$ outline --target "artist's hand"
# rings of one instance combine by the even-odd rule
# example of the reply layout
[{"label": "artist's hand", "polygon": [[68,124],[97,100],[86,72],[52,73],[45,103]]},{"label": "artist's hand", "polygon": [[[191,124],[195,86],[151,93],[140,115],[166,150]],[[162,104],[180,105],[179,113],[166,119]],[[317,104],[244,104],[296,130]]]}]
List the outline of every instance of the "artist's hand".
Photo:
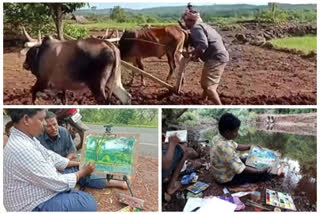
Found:
[{"label": "artist's hand", "polygon": [[252,144],[250,148],[254,147],[255,146],[259,148],[259,149],[263,149],[264,148],[257,144]]},{"label": "artist's hand", "polygon": [[85,175],[90,175],[95,169],[95,164],[92,162],[90,162],[88,163],[80,169],[84,172]]},{"label": "artist's hand", "polygon": [[169,143],[175,146],[179,144],[181,140],[179,138],[176,134],[171,136],[170,136],[168,140],[169,140]]}]

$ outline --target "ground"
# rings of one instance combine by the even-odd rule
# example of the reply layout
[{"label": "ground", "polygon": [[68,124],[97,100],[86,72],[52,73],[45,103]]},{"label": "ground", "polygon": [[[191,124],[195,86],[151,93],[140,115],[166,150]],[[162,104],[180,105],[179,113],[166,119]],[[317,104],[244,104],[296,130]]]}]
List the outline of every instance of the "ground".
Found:
[{"label": "ground", "polygon": [[[261,182],[257,183],[257,187],[256,191],[260,192],[261,196],[260,200],[257,201],[257,203],[274,211],[274,206],[266,205],[265,203],[266,199],[265,193],[267,188],[273,190],[281,192],[285,192],[291,194],[295,204],[297,211],[316,211],[315,202],[316,204],[316,193],[311,197],[315,198],[311,199],[307,197],[305,192],[308,187],[304,185],[303,178],[296,189],[292,189],[292,188],[286,177],[277,177],[273,179],[265,182]],[[190,167],[196,169],[197,175],[199,176],[198,180],[206,183],[210,185],[207,190],[203,191],[203,196],[227,196],[223,191],[224,186],[215,182],[213,175],[210,173],[210,169],[206,170],[206,167],[200,165],[206,162],[209,162],[209,158],[208,153],[209,148],[207,147],[206,149],[202,149],[200,153],[200,158],[196,160],[191,162]],[[165,201],[162,196],[162,211],[182,211],[187,201],[186,196],[188,191],[185,189],[189,186],[187,185],[181,188],[174,194],[169,202]],[[250,206],[246,205],[244,211],[262,211]],[[239,199],[245,204],[250,197],[249,195]],[[164,197],[164,192],[166,188],[166,185],[164,185],[162,195]],[[290,177],[290,174],[286,175]],[[282,211],[286,211],[283,208]],[[185,196],[180,196],[183,194]]]},{"label": "ground", "polygon": [[[233,38],[229,32],[221,32],[227,42],[227,48],[230,54],[230,61],[226,67],[218,90],[223,104],[236,105],[244,104],[255,105],[273,104],[290,105],[315,105],[317,96],[316,87],[316,57],[308,58],[301,57],[297,54],[268,49],[247,44],[238,44],[232,42]],[[140,86],[140,78],[136,75],[134,83],[130,86],[125,84],[125,88],[132,94],[132,104],[162,105],[171,104],[213,104],[209,101],[201,100],[202,90],[199,83],[202,69],[202,63],[191,62],[187,67],[186,72],[186,79],[182,88],[182,94],[178,95],[170,93],[167,89],[146,78],[146,87]],[[35,82],[35,77],[29,72],[22,69],[24,57],[19,56],[20,48],[4,48],[4,104],[31,104],[31,98],[30,89]],[[161,58],[163,59],[153,58],[144,59],[145,70],[151,74],[164,80],[168,73],[169,69],[166,57]],[[69,100],[69,104],[97,104],[90,91],[86,89],[80,92],[68,92]],[[61,104],[61,100],[54,96],[41,96],[37,99],[36,104]],[[131,72],[123,69],[123,83],[127,83],[130,78]],[[113,97],[112,104],[119,104],[119,101]],[[175,76],[168,82],[172,84],[175,82]]]},{"label": "ground", "polygon": [[[134,197],[144,200],[145,211],[158,211],[158,159],[153,157],[143,156],[139,156],[137,163],[136,169],[136,173],[132,180],[132,188]],[[97,190],[99,189],[86,188],[85,190],[93,195],[97,202],[98,206],[98,211],[111,211],[115,212],[121,209],[126,206],[116,200],[116,192],[122,192],[130,196],[129,190],[125,191],[116,189],[107,189]]]}]

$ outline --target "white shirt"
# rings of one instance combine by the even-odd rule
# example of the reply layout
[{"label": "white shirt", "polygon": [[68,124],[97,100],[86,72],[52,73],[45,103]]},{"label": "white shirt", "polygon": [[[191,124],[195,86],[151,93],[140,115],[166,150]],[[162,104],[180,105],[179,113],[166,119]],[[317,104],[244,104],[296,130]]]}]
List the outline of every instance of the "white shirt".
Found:
[{"label": "white shirt", "polygon": [[69,160],[43,147],[36,138],[31,138],[24,133],[13,127],[11,133],[4,151],[3,173],[4,183],[3,189],[4,193],[4,205],[7,211],[31,211],[40,204],[50,199],[60,192],[68,190],[75,187],[77,179],[75,173],[67,174],[62,174],[57,171],[57,169],[65,170]]}]

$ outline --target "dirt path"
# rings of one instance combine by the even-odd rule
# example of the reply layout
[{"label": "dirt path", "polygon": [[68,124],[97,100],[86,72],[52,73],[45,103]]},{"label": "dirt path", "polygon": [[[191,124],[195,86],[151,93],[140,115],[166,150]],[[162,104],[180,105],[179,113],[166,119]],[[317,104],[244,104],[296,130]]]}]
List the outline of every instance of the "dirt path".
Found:
[{"label": "dirt path", "polygon": [[[255,105],[260,104],[269,104],[312,105],[316,104],[316,60],[304,59],[297,55],[271,50],[249,45],[243,45],[231,44],[228,48],[230,54],[231,60],[225,70],[218,90],[220,93],[223,104],[232,104],[234,105],[245,104]],[[140,87],[140,78],[136,77],[134,82],[130,87],[126,86],[127,90],[133,95],[132,104],[151,104],[155,105],[178,104],[211,104],[210,101],[204,101],[200,99],[202,91],[199,83],[201,74],[202,63],[197,63],[191,62],[186,69],[186,81],[182,88],[183,95],[170,94],[167,89],[154,82],[147,80],[146,87]],[[30,90],[35,81],[34,76],[29,72],[22,70],[23,57],[19,57],[18,53],[18,49],[6,49],[4,55],[4,104],[32,104]],[[149,58],[144,60],[145,70],[158,77],[164,80],[168,72],[169,68],[167,63],[166,56],[161,59],[155,58]],[[68,92],[69,100],[69,104],[97,104],[90,91],[86,89],[80,92]],[[61,100],[54,96],[42,97],[37,100],[37,104],[61,104]],[[127,82],[129,77],[130,71],[123,70],[123,83]],[[119,103],[114,97],[112,101],[115,105]],[[170,83],[174,83],[175,77],[173,77]]]},{"label": "dirt path", "polygon": [[[134,196],[145,201],[145,211],[158,211],[158,162],[157,158],[150,157],[146,156],[139,156],[137,163],[136,174],[132,182],[132,188]],[[86,188],[85,192],[86,191],[92,194],[96,200],[98,205],[98,211],[111,211],[115,212],[121,209],[126,206],[116,200],[116,192],[122,192],[128,195],[130,195],[129,191],[125,191],[116,189],[104,189],[100,190],[96,189]]]}]

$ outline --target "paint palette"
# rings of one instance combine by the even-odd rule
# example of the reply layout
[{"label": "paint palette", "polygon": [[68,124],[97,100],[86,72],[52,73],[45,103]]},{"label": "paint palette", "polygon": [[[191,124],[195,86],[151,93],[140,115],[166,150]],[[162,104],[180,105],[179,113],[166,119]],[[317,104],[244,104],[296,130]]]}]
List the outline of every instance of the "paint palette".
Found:
[{"label": "paint palette", "polygon": [[295,206],[292,198],[289,194],[280,192],[277,192],[272,190],[266,189],[266,204],[287,209],[296,211],[296,207]]},{"label": "paint palette", "polygon": [[210,186],[207,184],[199,181],[194,184],[188,187],[187,190],[195,194],[197,194],[207,189]]}]

